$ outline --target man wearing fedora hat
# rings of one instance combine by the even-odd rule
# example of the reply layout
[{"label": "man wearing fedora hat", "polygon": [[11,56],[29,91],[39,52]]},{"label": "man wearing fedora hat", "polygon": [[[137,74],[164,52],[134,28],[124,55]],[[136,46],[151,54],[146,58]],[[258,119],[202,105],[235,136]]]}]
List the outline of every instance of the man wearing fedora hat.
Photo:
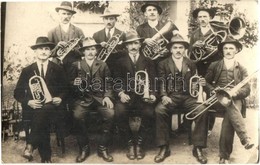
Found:
[{"label": "man wearing fedora hat", "polygon": [[[193,98],[189,93],[189,86],[190,78],[195,75],[197,70],[196,65],[185,56],[185,51],[189,48],[189,44],[180,35],[176,34],[173,37],[167,47],[170,51],[173,54],[159,63],[158,68],[158,76],[165,81],[160,81],[159,87],[161,102],[159,102],[155,109],[156,123],[156,143],[160,149],[159,153],[155,156],[154,161],[157,163],[164,161],[166,157],[170,156],[170,152],[171,152],[169,147],[170,135],[169,135],[171,127],[170,128],[171,117],[173,112],[177,106],[181,106],[184,112],[189,112],[198,106],[197,99]],[[193,154],[199,162],[203,164],[207,163],[207,159],[202,152],[202,148],[206,148],[207,134],[207,113],[205,113],[195,119],[195,127],[193,133]],[[205,79],[201,78],[199,82],[202,87],[206,85]],[[202,105],[198,111],[205,109]]]},{"label": "man wearing fedora hat", "polygon": [[[67,73],[68,68],[70,67],[72,63],[81,59],[81,54],[76,48],[74,49],[69,53],[65,56],[57,56],[56,52],[59,48],[63,48],[67,45],[68,41],[78,38],[83,38],[85,37],[83,31],[79,28],[72,24],[71,25],[71,20],[72,16],[77,12],[72,9],[72,3],[67,1],[63,1],[59,6],[55,8],[56,12],[57,12],[60,19],[59,21],[60,21],[59,25],[52,29],[48,32],[48,37],[50,41],[57,45],[53,51],[53,62],[62,65],[64,69]],[[81,40],[80,43],[81,45]]]},{"label": "man wearing fedora hat", "polygon": [[[39,148],[38,149],[41,158],[41,162],[50,163],[51,161],[50,132],[49,134],[50,129],[49,125],[52,118],[57,116],[56,110],[62,109],[63,101],[65,98],[68,90],[64,71],[56,64],[48,60],[49,56],[51,55],[51,51],[55,45],[49,41],[47,37],[37,37],[36,44],[31,46],[36,56],[36,62],[24,68],[22,71],[14,91],[14,98],[18,101],[22,103],[24,117],[29,117],[25,119],[30,120],[31,131],[28,136],[28,140],[23,156],[29,160],[29,161],[33,159],[32,155],[33,149]],[[34,98],[34,92],[32,91],[38,90],[36,91],[44,90],[44,86],[42,83],[40,89],[36,88],[35,84],[29,84],[31,78],[36,75],[41,76],[44,80],[47,89],[50,93],[51,97],[49,102],[42,102],[39,100]],[[44,97],[47,97],[46,92]]]},{"label": "man wearing fedora hat", "polygon": [[113,157],[109,155],[107,147],[109,143],[111,136],[111,132],[113,121],[114,115],[113,102],[110,100],[113,98],[112,93],[112,86],[111,81],[107,81],[107,79],[111,78],[110,72],[108,66],[103,62],[95,59],[97,52],[97,47],[101,46],[95,42],[93,38],[88,37],[83,40],[83,46],[79,49],[84,53],[84,58],[80,61],[73,63],[69,73],[69,77],[72,87],[76,91],[74,96],[75,100],[73,108],[73,114],[75,122],[77,128],[76,135],[80,150],[80,154],[76,157],[76,162],[83,162],[88,157],[90,153],[90,149],[88,137],[88,133],[87,122],[90,116],[89,115],[90,111],[93,110],[97,112],[102,118],[101,133],[98,143],[98,156],[102,157],[105,161],[109,162],[113,162]]},{"label": "man wearing fedora hat", "polygon": [[[107,43],[111,37],[118,35],[120,36],[119,38],[120,42],[118,43],[121,43],[125,38],[125,33],[122,31],[116,28],[115,25],[117,21],[117,17],[120,16],[112,7],[107,7],[104,11],[103,15],[100,16],[103,20],[105,27],[105,28],[94,33],[93,36],[94,40],[98,43],[104,48],[110,47],[109,46]],[[118,45],[113,52],[110,55],[106,61],[107,64],[113,76],[114,72],[117,68],[115,67],[115,63],[118,58],[120,58],[120,55],[117,53],[119,49],[121,49]]]},{"label": "man wearing fedora hat", "polygon": [[[151,47],[152,47],[158,44],[157,41],[153,40],[152,37],[156,34],[157,34],[159,30],[161,30],[164,26],[166,24],[160,21],[159,20],[159,16],[160,16],[162,12],[162,8],[158,5],[158,2],[152,1],[147,1],[141,8],[141,10],[144,14],[147,20],[148,21],[142,24],[137,27],[137,33],[138,33],[140,37],[145,38],[144,43]],[[178,31],[178,28],[174,25],[175,26],[173,31],[171,31],[167,32],[164,36],[169,42],[175,32]]]},{"label": "man wearing fedora hat", "polygon": [[[122,52],[122,56],[117,62],[117,69],[114,78],[115,84],[120,83],[119,88],[114,89],[118,97],[115,110],[116,121],[119,127],[126,131],[128,140],[128,150],[126,156],[131,160],[138,159],[143,159],[145,155],[143,148],[143,145],[146,131],[149,126],[151,126],[154,120],[154,112],[152,104],[156,101],[154,86],[155,71],[153,63],[151,60],[144,56],[140,50],[141,46],[141,43],[143,39],[139,37],[136,31],[133,30],[126,33],[126,39],[123,43],[127,50],[126,52]],[[143,95],[138,95],[135,91],[134,79],[137,72],[142,70],[147,72],[147,75],[150,81],[149,94],[149,99],[143,99]],[[135,125],[139,125],[133,129],[130,125]],[[140,124],[140,120],[141,122],[141,127]]]},{"label": "man wearing fedora hat", "polygon": [[[220,159],[219,163],[222,164],[228,163],[228,161],[232,152],[233,146],[234,133],[236,132],[241,142],[245,149],[249,149],[253,147],[253,144],[250,143],[250,139],[247,134],[244,120],[246,107],[245,99],[250,93],[250,87],[248,83],[235,92],[231,94],[232,99],[234,104],[236,108],[222,106],[219,102],[213,105],[213,109],[219,112],[223,113],[224,117],[222,125],[219,143],[219,153]],[[228,37],[225,41],[218,45],[218,49],[219,53],[223,54],[224,58],[212,63],[209,67],[206,74],[205,78],[207,82],[206,88],[209,92],[213,94],[216,87],[222,88],[228,84],[233,80],[235,81],[227,88],[232,88],[248,76],[247,71],[240,63],[235,60],[235,55],[242,50],[242,44],[235,40]]]}]

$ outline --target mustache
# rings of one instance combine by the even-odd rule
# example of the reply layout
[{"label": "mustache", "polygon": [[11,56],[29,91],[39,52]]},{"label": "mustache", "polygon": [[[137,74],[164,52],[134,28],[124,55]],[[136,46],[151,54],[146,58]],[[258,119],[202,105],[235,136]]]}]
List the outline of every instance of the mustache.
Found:
[{"label": "mustache", "polygon": [[112,26],[112,24],[111,23],[107,23],[107,25]]},{"label": "mustache", "polygon": [[131,51],[137,51],[137,48],[133,48],[131,49],[129,50]]}]

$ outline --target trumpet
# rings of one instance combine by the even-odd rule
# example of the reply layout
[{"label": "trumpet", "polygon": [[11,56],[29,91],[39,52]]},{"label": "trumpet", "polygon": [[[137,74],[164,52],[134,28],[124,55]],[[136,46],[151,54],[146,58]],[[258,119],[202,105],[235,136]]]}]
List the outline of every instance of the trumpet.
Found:
[{"label": "trumpet", "polygon": [[34,100],[40,100],[41,103],[47,103],[52,101],[52,97],[43,78],[40,76],[38,76],[35,72],[35,75],[30,78],[29,81],[29,87]]},{"label": "trumpet", "polygon": [[77,46],[79,42],[83,37],[81,36],[80,38],[76,38],[69,41],[67,43],[64,47],[60,48],[58,48],[57,52],[57,56],[60,57],[65,57],[73,48]]},{"label": "trumpet", "polygon": [[143,95],[143,99],[150,99],[149,90],[149,79],[148,74],[146,70],[147,69],[143,70],[145,71],[141,70],[135,73],[135,93],[138,95]]},{"label": "trumpet", "polygon": [[102,60],[104,63],[113,51],[120,41],[120,37],[123,35],[123,31],[121,34],[117,34],[113,36],[109,39],[107,43],[108,45],[109,46],[105,48],[105,47],[101,49],[101,50],[97,57],[98,60]]},{"label": "trumpet", "polygon": [[165,24],[165,25],[161,30],[157,30],[155,26],[154,29],[158,32],[151,38],[157,42],[157,45],[151,47],[147,45],[146,44],[142,50],[142,51],[144,55],[152,60],[154,60],[160,57],[163,57],[163,53],[162,55],[161,52],[165,52],[168,51],[166,47],[166,45],[170,42],[163,36],[167,33],[173,31],[174,27],[174,24],[170,21]]},{"label": "trumpet", "polygon": [[199,76],[198,75],[196,70],[196,74],[190,78],[189,88],[189,92],[192,97],[197,97],[197,103],[201,103],[205,100],[206,96],[206,94],[207,93],[203,92],[203,88],[199,83],[201,77]]},{"label": "trumpet", "polygon": [[[229,21],[227,26],[223,22],[213,21],[210,22],[210,29],[213,33],[207,37],[202,43],[203,46],[197,46],[193,47],[190,53],[190,59],[194,62],[202,61],[207,59],[211,57],[216,54],[218,45],[226,39],[227,35],[231,35],[234,39],[239,39],[243,37],[246,31],[245,32],[246,27],[245,22],[242,18],[238,17],[234,17],[230,22]],[[211,26],[212,26],[217,28],[221,30],[215,32],[212,28]]]}]

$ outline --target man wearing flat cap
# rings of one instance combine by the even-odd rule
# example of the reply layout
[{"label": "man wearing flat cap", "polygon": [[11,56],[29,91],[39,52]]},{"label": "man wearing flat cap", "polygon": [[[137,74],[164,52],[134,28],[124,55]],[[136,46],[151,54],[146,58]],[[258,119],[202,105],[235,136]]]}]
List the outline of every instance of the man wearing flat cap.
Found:
[{"label": "man wearing flat cap", "polygon": [[[250,93],[250,87],[247,82],[243,87],[239,88],[238,90],[231,94],[234,106],[229,106],[225,107],[218,102],[213,105],[213,109],[220,113],[223,113],[224,119],[223,118],[219,144],[219,154],[220,158],[219,163],[224,164],[228,163],[230,156],[232,152],[233,148],[234,133],[236,132],[239,138],[241,143],[245,149],[249,149],[253,147],[253,146],[247,133],[245,123],[243,119],[245,116],[246,104],[245,99]],[[242,44],[234,39],[228,37],[227,39],[218,46],[218,50],[224,57],[223,59],[213,62],[209,67],[206,74],[205,78],[207,82],[206,90],[207,89],[209,93],[214,94],[216,87],[222,88],[229,84],[226,90],[234,88],[238,84],[244,79],[248,76],[247,70],[240,63],[235,60],[235,55],[242,50]]]},{"label": "man wearing flat cap", "polygon": [[[60,19],[59,21],[60,21],[59,25],[52,29],[48,32],[48,37],[50,41],[57,45],[53,51],[53,62],[54,62],[62,66],[63,66],[64,70],[67,72],[72,63],[81,59],[81,55],[82,55],[76,48],[69,52],[66,56],[64,55],[59,56],[57,55],[57,51],[59,48],[63,48],[67,45],[68,41],[79,38],[83,38],[85,37],[83,31],[79,28],[72,24],[71,25],[71,20],[72,16],[77,12],[72,9],[72,3],[67,1],[63,1],[59,6],[55,8],[56,12],[57,12]],[[81,40],[80,43],[78,44],[81,44]]]},{"label": "man wearing flat cap", "polygon": [[[136,30],[140,37],[145,38],[144,43],[150,47],[154,47],[154,46],[158,45],[157,41],[153,40],[152,37],[156,34],[157,34],[159,30],[161,30],[164,26],[166,24],[160,21],[159,20],[159,16],[160,16],[162,12],[162,8],[158,5],[158,2],[152,1],[147,1],[141,8],[141,10],[144,14],[147,20],[148,21],[138,26]],[[166,40],[170,41],[170,40],[175,32],[179,30],[178,29],[174,24],[173,30],[168,32],[167,33],[163,35]]]},{"label": "man wearing flat cap", "polygon": [[[115,110],[116,121],[119,127],[126,131],[126,135],[128,143],[128,150],[126,156],[131,160],[138,159],[143,159],[145,155],[143,148],[143,144],[145,140],[145,135],[147,128],[151,128],[154,120],[154,116],[153,103],[156,101],[154,85],[155,72],[155,68],[152,61],[143,55],[140,50],[141,46],[141,43],[143,39],[139,37],[136,31],[132,30],[132,31],[126,33],[126,39],[123,43],[127,50],[127,52],[122,52],[122,56],[117,62],[117,69],[115,73],[114,81],[115,85],[115,91],[117,96],[117,100]],[[147,94],[147,98],[144,98],[144,91],[142,90],[138,93],[134,90],[145,88],[143,85],[147,83],[149,90]],[[140,75],[135,76],[138,71],[146,72],[150,83],[146,81],[144,76]],[[137,86],[135,86],[135,78],[137,82]],[[142,82],[145,80],[145,83]]]},{"label": "man wearing flat cap", "polygon": [[74,100],[74,104],[72,109],[75,123],[76,131],[76,135],[79,146],[80,152],[76,159],[76,162],[81,162],[85,161],[90,154],[90,146],[88,136],[88,131],[87,122],[90,116],[90,112],[94,110],[100,115],[102,119],[102,123],[101,128],[100,137],[98,141],[98,156],[103,158],[107,162],[112,162],[113,158],[108,152],[108,145],[111,138],[111,131],[113,122],[114,114],[114,105],[112,101],[112,86],[111,81],[105,81],[111,77],[110,72],[108,67],[105,62],[101,61],[95,59],[97,53],[97,49],[100,45],[96,43],[94,39],[90,37],[86,37],[83,42],[83,46],[79,49],[84,53],[84,58],[80,61],[73,63],[71,68],[69,74],[70,83],[75,92],[73,96]]},{"label": "man wearing flat cap", "polygon": [[[93,36],[94,40],[102,46],[102,48],[107,48],[109,47],[108,42],[113,36],[119,36],[119,43],[123,43],[122,42],[125,38],[125,33],[122,31],[116,28],[115,25],[117,21],[117,17],[120,16],[112,7],[107,7],[104,12],[103,15],[100,16],[103,20],[105,27],[105,28],[94,33]],[[117,46],[114,50],[109,56],[107,60],[105,61],[110,69],[112,76],[117,68],[115,66],[116,60],[121,57],[118,53],[118,50],[121,49],[120,46]]]},{"label": "man wearing flat cap", "polygon": [[[170,155],[170,146],[169,148],[171,126],[172,114],[177,107],[181,106],[184,113],[190,112],[198,106],[197,99],[191,96],[189,92],[189,86],[190,78],[195,75],[197,69],[195,64],[186,57],[185,52],[189,48],[189,44],[179,35],[177,34],[173,36],[170,42],[167,46],[172,54],[171,56],[165,59],[158,64],[158,76],[165,81],[160,81],[159,88],[160,95],[161,100],[158,104],[155,109],[156,125],[156,141],[157,145],[160,149],[159,153],[155,156],[154,160],[157,164],[161,162]],[[196,157],[199,162],[203,164],[207,163],[207,157],[203,154],[202,149],[206,147],[207,139],[207,112],[194,119],[195,127],[193,133],[192,140],[193,146],[193,156]],[[206,85],[205,79],[201,78],[198,83],[202,86]],[[200,106],[198,110],[199,112],[204,109],[204,106]]]},{"label": "man wearing flat cap", "polygon": [[28,136],[28,140],[23,156],[30,161],[33,159],[32,154],[34,149],[38,148],[42,163],[51,163],[50,129],[49,125],[51,119],[58,116],[57,110],[62,109],[63,103],[68,91],[65,74],[63,70],[56,64],[48,60],[49,56],[51,55],[51,51],[55,45],[49,41],[47,37],[37,37],[36,44],[31,46],[36,56],[36,62],[24,68],[22,71],[14,91],[14,97],[17,101],[21,102],[23,109],[23,115],[26,119],[22,120],[30,120],[31,131]]}]

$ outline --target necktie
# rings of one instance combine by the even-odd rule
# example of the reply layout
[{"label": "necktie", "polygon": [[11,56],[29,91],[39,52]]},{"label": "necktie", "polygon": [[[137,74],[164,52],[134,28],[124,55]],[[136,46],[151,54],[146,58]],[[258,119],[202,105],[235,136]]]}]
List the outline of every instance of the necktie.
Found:
[{"label": "necktie", "polygon": [[41,70],[40,75],[43,79],[44,77],[44,75],[43,64],[41,64]]},{"label": "necktie", "polygon": [[133,55],[134,60],[133,58],[133,61],[135,65],[136,63],[136,55]]},{"label": "necktie", "polygon": [[109,40],[111,38],[111,34],[110,33],[111,29],[108,30],[107,39]]}]

